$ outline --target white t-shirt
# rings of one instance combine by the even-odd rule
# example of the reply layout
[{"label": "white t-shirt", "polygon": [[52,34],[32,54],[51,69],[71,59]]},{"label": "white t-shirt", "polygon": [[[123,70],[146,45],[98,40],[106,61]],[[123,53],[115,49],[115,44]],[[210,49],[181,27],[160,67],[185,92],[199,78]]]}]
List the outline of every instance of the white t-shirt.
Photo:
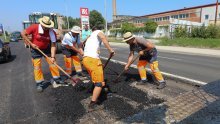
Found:
[{"label": "white t-shirt", "polygon": [[[76,42],[79,46],[80,42],[81,44],[80,37],[79,35],[75,37],[73,37],[71,32],[69,32],[65,34],[64,37],[62,41],[62,45],[74,46],[73,45],[75,46]],[[77,38],[77,39],[76,40],[76,38]]]},{"label": "white t-shirt", "polygon": [[90,36],[87,40],[85,44],[84,53],[84,58],[85,56],[93,58],[98,58],[99,60],[100,55],[99,57],[100,51],[100,47],[102,42],[98,37],[98,35],[100,32],[103,33],[101,30],[97,30],[93,32],[92,32]]}]

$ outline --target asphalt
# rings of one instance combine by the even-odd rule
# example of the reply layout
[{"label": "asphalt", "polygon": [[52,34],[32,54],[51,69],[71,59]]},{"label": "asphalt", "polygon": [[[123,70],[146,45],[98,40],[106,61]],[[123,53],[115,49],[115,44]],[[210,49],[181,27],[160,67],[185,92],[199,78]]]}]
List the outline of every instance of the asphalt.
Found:
[{"label": "asphalt", "polygon": [[[121,77],[117,84],[113,83],[114,80],[123,69],[122,65],[110,62],[105,71],[105,78],[113,93],[111,96],[102,95],[101,99],[104,110],[100,111],[97,113],[87,113],[87,107],[91,95],[88,91],[89,84],[85,84],[85,89],[79,91],[75,88],[71,86],[67,87],[61,87],[54,89],[49,85],[42,93],[37,93],[35,89],[35,83],[33,77],[33,68],[31,62],[29,49],[24,48],[23,43],[11,43],[11,48],[13,57],[8,63],[0,63],[1,72],[0,75],[1,78],[0,83],[0,123],[34,123],[38,124],[57,123],[103,123],[107,122],[111,123],[122,120],[139,113],[143,110],[153,106],[156,106],[168,100],[193,89],[193,87],[171,80],[167,80],[168,87],[160,91],[156,89],[156,82],[152,76],[148,75],[150,81],[147,86],[138,87],[134,86],[136,81],[140,80],[136,69],[131,69]],[[49,81],[51,77],[48,67],[49,66],[44,62],[42,66],[46,81]],[[57,63],[63,67],[63,59],[60,53],[57,57]],[[155,122],[158,119],[154,118]]]},{"label": "asphalt", "polygon": [[[190,79],[199,81],[207,83],[219,80],[220,71],[220,63],[219,65],[220,59],[220,50],[202,49],[192,48],[178,47],[160,46],[156,46],[159,52],[158,54],[159,66],[160,70],[167,73],[172,74],[179,76],[185,77]],[[112,58],[112,59],[120,61],[127,62],[127,59],[129,51],[128,45],[123,43],[112,43],[113,42],[110,43],[115,50],[117,55]],[[102,52],[101,53],[102,57],[108,57],[108,52],[104,51]],[[104,46],[103,49],[105,49]]]}]

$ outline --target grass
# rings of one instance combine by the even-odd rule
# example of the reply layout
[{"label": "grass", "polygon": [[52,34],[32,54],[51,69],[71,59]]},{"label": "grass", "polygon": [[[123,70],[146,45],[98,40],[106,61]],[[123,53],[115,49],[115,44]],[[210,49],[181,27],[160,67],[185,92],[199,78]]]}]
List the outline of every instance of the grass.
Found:
[{"label": "grass", "polygon": [[108,37],[108,41],[111,42],[120,43],[124,43],[123,40],[124,39],[117,39],[112,37]]},{"label": "grass", "polygon": [[2,34],[0,37],[0,39],[1,39],[5,42],[9,42],[10,41],[9,37],[6,37],[6,41],[5,38]]},{"label": "grass", "polygon": [[164,38],[158,43],[157,44],[157,45],[168,46],[177,46],[188,47],[203,48],[211,48],[220,49],[220,39],[210,39],[194,38],[180,38],[172,39]]}]

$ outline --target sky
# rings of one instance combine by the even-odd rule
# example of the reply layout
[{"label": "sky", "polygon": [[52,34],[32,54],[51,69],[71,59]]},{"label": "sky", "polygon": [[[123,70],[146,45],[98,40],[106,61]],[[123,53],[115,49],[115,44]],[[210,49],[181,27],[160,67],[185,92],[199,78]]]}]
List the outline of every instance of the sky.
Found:
[{"label": "sky", "polygon": [[[107,15],[107,21],[110,22],[112,21],[112,0],[7,0],[1,0],[0,5],[0,23],[4,25],[5,29],[10,32],[17,30],[22,31],[22,21],[28,20],[28,15],[33,12],[48,12],[59,13],[65,16],[70,16],[74,18],[80,18],[80,7],[85,7],[90,9],[88,10],[97,10],[102,14],[105,19]],[[127,15],[140,16],[150,14],[167,11],[179,9],[186,7],[190,7],[203,5],[217,2],[214,0],[116,0],[117,6],[117,15]],[[107,14],[105,13],[105,1],[107,6],[106,8]]]}]

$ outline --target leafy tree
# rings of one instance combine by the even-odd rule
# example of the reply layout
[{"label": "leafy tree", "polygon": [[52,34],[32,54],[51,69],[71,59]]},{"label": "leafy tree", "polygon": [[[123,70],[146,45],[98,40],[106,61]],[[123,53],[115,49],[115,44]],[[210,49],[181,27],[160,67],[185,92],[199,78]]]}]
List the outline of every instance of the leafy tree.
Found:
[{"label": "leafy tree", "polygon": [[90,15],[89,20],[91,29],[94,25],[95,26],[102,25],[104,29],[105,21],[105,20],[101,14],[102,13],[100,13],[96,10],[92,10],[91,12],[90,10]]},{"label": "leafy tree", "polygon": [[125,22],[127,23],[123,23],[121,29],[122,34],[123,33],[130,32],[134,32],[135,30],[135,26],[131,23]]},{"label": "leafy tree", "polygon": [[[69,24],[69,28],[71,28],[75,25],[80,26],[80,18],[73,18],[69,16],[68,18]],[[67,17],[65,16],[63,19],[64,23],[65,21],[64,25],[62,25],[63,30],[64,29],[67,29],[68,27]]]},{"label": "leafy tree", "polygon": [[145,31],[148,33],[155,33],[157,27],[158,27],[157,23],[151,20],[148,20],[145,24]]}]

